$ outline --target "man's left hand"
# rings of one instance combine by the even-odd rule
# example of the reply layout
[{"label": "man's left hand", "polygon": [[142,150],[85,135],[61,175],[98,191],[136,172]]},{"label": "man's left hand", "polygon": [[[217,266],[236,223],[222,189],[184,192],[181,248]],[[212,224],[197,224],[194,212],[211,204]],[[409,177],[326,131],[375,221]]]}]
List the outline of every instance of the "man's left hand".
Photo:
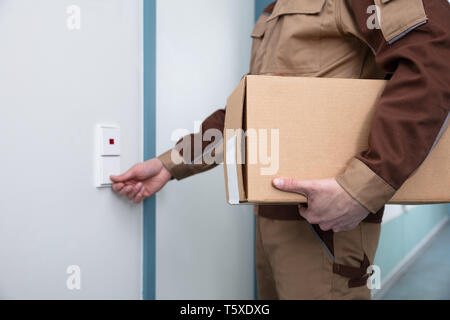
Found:
[{"label": "man's left hand", "polygon": [[319,225],[321,229],[325,231],[332,230],[336,232],[350,231],[357,227],[369,214],[370,212],[354,199],[337,183],[335,179],[331,179],[308,181],[302,181],[291,179],[275,178],[272,184],[278,189],[284,191],[302,194],[308,198],[308,205],[299,205],[299,214],[305,218],[309,223]]}]

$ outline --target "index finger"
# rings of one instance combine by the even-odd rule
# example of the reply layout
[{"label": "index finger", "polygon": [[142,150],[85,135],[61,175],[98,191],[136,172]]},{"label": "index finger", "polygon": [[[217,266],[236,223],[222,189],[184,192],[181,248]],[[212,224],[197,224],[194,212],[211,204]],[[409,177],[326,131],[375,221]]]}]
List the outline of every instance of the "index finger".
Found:
[{"label": "index finger", "polygon": [[125,185],[126,184],[120,183],[115,183],[112,185],[112,189],[116,192],[120,192]]}]

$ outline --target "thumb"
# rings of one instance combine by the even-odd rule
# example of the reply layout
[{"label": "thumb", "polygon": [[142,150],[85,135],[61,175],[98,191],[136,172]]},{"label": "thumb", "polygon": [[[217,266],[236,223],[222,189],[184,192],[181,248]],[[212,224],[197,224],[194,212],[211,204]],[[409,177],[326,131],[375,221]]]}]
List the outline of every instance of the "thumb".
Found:
[{"label": "thumb", "polygon": [[307,181],[303,181],[290,178],[275,178],[273,181],[273,185],[278,189],[284,191],[302,194],[308,197],[311,193],[311,182]]},{"label": "thumb", "polygon": [[134,166],[126,172],[121,175],[117,176],[111,175],[110,178],[113,182],[117,183],[121,182],[125,182],[131,179],[135,178],[136,174],[136,167]]}]

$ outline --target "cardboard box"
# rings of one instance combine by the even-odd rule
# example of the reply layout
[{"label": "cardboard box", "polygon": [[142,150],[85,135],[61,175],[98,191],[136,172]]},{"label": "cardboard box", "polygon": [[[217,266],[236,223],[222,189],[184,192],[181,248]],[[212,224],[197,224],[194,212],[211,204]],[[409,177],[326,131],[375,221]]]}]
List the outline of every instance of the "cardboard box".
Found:
[{"label": "cardboard box", "polygon": [[[347,164],[356,154],[367,149],[368,137],[377,102],[385,87],[386,81],[370,80],[286,77],[262,76],[246,76],[228,99],[225,126],[225,137],[224,150],[227,199],[230,204],[247,203],[304,203],[307,199],[301,195],[279,191],[272,186],[273,178],[279,176],[307,180],[332,178],[343,172]],[[424,204],[450,202],[450,131],[446,130],[427,159],[396,194],[390,202],[392,204]]]}]

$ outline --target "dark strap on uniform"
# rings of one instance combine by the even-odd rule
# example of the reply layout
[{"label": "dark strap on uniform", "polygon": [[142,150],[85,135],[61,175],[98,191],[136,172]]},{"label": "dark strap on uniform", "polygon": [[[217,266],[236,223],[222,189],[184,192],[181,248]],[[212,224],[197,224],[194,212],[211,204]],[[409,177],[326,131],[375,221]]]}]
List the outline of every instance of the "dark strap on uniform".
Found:
[{"label": "dark strap on uniform", "polygon": [[370,262],[366,254],[364,254],[364,259],[362,262],[360,267],[353,267],[335,263],[333,263],[333,273],[337,274],[346,278],[350,279],[348,283],[349,288],[360,287],[366,285],[368,279],[372,274],[367,274],[367,269],[370,265]]},{"label": "dark strap on uniform", "polygon": [[[258,205],[258,215],[269,219],[280,220],[304,220],[304,218],[299,214],[299,210],[297,205]],[[375,214],[370,214],[362,221],[364,222],[378,224],[382,222],[383,215],[384,211],[384,207]],[[322,233],[320,227],[316,226],[315,229],[321,236]],[[333,251],[331,246],[329,249]],[[331,230],[330,233],[334,233]]]}]

